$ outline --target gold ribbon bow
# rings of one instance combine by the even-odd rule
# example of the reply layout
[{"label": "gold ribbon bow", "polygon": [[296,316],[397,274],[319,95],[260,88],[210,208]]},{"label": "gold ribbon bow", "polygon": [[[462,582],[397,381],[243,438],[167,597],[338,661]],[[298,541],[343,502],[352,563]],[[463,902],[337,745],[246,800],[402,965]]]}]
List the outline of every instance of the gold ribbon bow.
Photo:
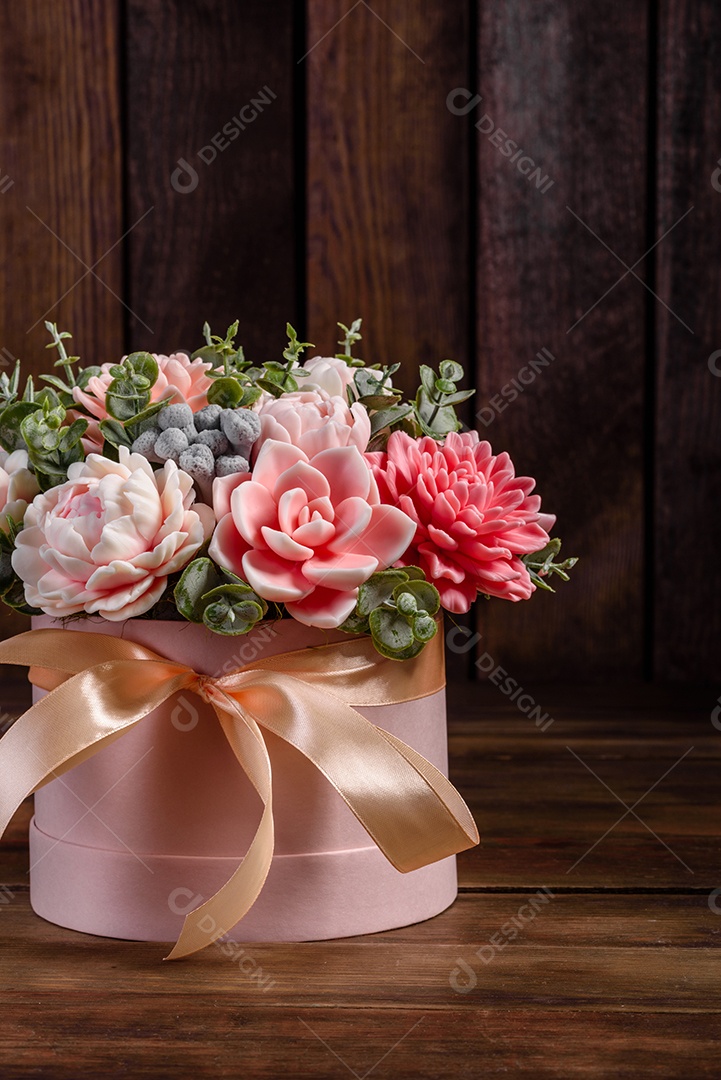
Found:
[{"label": "gold ribbon bow", "polygon": [[[179,938],[167,959],[175,959],[197,952],[233,928],[251,908],[262,889],[272,861],[274,845],[271,764],[261,728],[272,731],[304,754],[328,779],[393,866],[406,873],[475,845],[479,838],[473,818],[460,795],[440,771],[408,745],[364,718],[352,705],[396,704],[426,696],[445,686],[442,635],[436,636],[419,659],[400,663],[382,659],[367,637],[286,653],[255,662],[219,678],[205,676],[126,639],[69,630],[44,629],[27,632],[0,644],[0,662],[31,666],[30,680],[50,692],[19,718],[0,741],[0,836],[20,803],[32,792],[96,753],[180,691],[192,691],[212,705],[231,748],[265,805],[256,834],[238,869],[218,892],[187,915]],[[199,927],[204,916],[212,916],[213,933]]]}]

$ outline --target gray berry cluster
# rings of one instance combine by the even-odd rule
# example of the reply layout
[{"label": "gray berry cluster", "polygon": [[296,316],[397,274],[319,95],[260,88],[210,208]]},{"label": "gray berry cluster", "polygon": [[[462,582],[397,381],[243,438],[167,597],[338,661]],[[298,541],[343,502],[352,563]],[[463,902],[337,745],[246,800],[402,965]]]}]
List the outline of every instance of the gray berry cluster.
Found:
[{"label": "gray berry cluster", "polygon": [[256,414],[244,408],[224,409],[214,403],[194,413],[188,404],[171,404],[157,414],[157,426],[144,431],[132,444],[132,451],[143,455],[151,461],[162,463],[170,459],[193,478],[204,501],[210,502],[213,478],[248,471],[251,449],[260,434],[260,420]]}]

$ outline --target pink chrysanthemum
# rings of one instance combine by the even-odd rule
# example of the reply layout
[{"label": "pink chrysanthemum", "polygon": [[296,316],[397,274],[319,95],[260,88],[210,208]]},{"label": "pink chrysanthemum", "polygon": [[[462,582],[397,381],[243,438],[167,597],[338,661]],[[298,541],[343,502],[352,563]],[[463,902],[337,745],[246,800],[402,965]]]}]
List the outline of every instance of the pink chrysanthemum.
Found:
[{"label": "pink chrysanthemum", "polygon": [[531,494],[536,482],[530,477],[517,477],[508,453],[493,456],[489,442],[480,442],[477,432],[449,434],[442,446],[429,436],[417,440],[397,431],[390,436],[386,452],[366,454],[375,475],[382,501],[399,507],[417,523],[416,535],[398,565],[419,565],[439,590],[442,606],[455,613],[467,612],[478,592],[514,601],[529,598],[535,588],[520,555],[543,549],[556,517],[540,513],[541,497]]}]

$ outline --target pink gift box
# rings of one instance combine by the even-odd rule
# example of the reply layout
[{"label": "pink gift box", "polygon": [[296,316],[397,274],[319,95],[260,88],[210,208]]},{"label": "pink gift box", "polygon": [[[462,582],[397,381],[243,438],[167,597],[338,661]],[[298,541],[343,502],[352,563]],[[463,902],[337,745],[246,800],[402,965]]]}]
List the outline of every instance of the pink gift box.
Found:
[{"label": "pink gift box", "polygon": [[[36,792],[30,835],[30,897],[33,910],[45,919],[71,929],[108,937],[164,942],[178,938],[185,915],[218,890],[236,870],[253,837],[263,807],[227,742],[212,708],[193,693],[176,695],[100,752]],[[272,765],[276,843],[271,869],[258,901],[227,937],[237,941],[304,941],[376,932],[417,922],[438,914],[452,903],[458,891],[454,856],[406,874],[399,873],[380,852],[333,786],[300,752],[270,732],[263,731]],[[222,637],[193,624],[139,619],[116,624],[93,618],[69,622],[71,630],[122,636],[207,675],[216,677],[263,657],[346,638],[286,620],[265,624],[244,637]],[[405,741],[447,775],[445,692],[401,704],[357,708],[367,719]],[[64,625],[45,616],[33,619],[33,629]]]}]

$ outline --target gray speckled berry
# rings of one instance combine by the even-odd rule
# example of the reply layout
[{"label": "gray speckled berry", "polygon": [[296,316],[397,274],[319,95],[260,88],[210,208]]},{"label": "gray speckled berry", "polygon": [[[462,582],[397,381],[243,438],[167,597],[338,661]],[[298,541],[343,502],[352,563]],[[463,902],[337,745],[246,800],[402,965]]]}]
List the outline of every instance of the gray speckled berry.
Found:
[{"label": "gray speckled berry", "polygon": [[177,428],[169,428],[161,432],[156,441],[154,446],[154,450],[159,459],[163,461],[170,459],[178,463],[180,455],[187,449],[189,445],[188,440],[183,431]]},{"label": "gray speckled berry", "polygon": [[224,409],[220,419],[221,428],[231,444],[238,454],[247,458],[254,443],[260,435],[260,419],[257,414],[247,409]]},{"label": "gray speckled berry", "polygon": [[212,500],[212,483],[215,473],[215,462],[210,448],[203,444],[195,443],[181,454],[179,460],[179,467],[190,475],[195,482],[202,500],[210,504]]},{"label": "gray speckled berry", "polygon": [[224,434],[219,430],[210,429],[199,432],[194,441],[193,445],[205,445],[209,447],[214,457],[218,457],[228,453],[230,445]]},{"label": "gray speckled berry", "polygon": [[134,441],[131,446],[132,453],[139,453],[151,460],[158,460],[154,451],[155,444],[160,434],[159,428],[150,428],[140,434]]},{"label": "gray speckled berry", "polygon": [[249,464],[247,459],[239,455],[226,455],[217,458],[215,463],[216,477],[223,477],[237,473],[245,473],[249,471]]},{"label": "gray speckled berry", "polygon": [[221,406],[216,404],[210,404],[194,414],[194,423],[198,432],[219,429],[220,425],[220,417],[223,410]]},{"label": "gray speckled berry", "polygon": [[166,406],[158,415],[158,425],[161,430],[167,430],[173,428],[183,429],[193,422],[193,412],[189,405],[182,403]]}]

